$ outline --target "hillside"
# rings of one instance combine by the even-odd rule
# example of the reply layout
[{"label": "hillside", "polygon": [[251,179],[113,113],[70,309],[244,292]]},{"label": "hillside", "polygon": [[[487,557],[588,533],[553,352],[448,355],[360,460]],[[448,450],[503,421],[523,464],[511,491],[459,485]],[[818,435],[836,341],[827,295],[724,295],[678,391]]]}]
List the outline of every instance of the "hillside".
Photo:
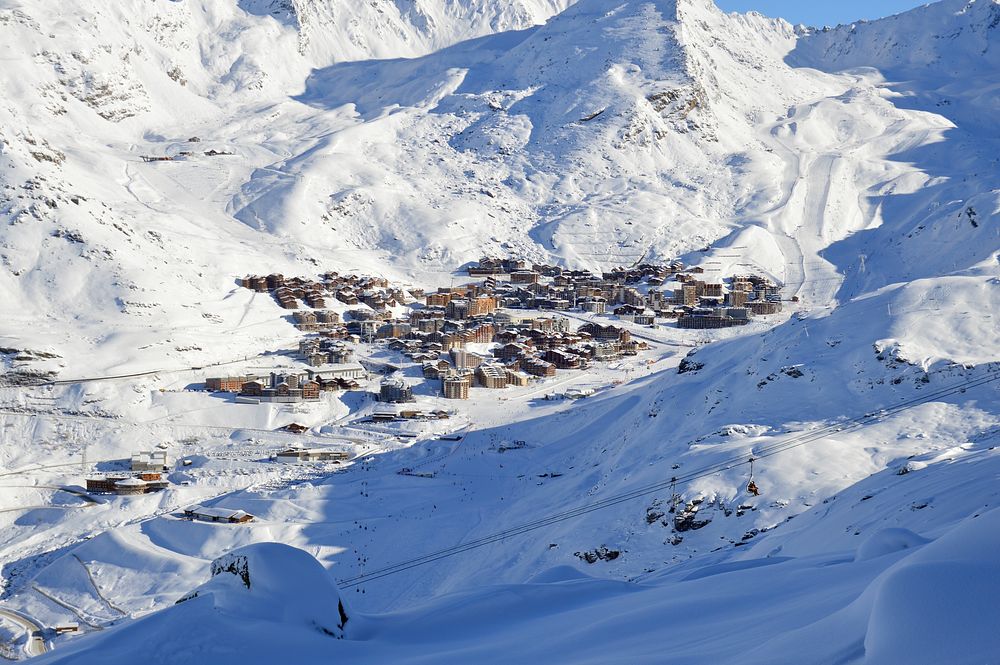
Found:
[{"label": "hillside", "polygon": [[[0,28],[11,34],[0,155],[5,189],[0,333],[8,382],[42,371],[63,379],[150,372],[120,380],[2,389],[1,489],[19,509],[0,515],[5,607],[49,626],[81,619],[86,637],[57,637],[42,662],[124,661],[143,651],[155,662],[181,662],[196,650],[222,662],[283,658],[288,647],[272,638],[289,629],[299,660],[369,662],[980,663],[995,653],[996,544],[1000,254],[997,108],[1000,0],[946,0],[893,17],[819,31],[756,15],[724,14],[708,0],[356,2],[254,1],[211,4],[129,2],[64,15],[32,1],[0,5]],[[217,361],[240,373],[264,362],[283,366],[300,336],[270,297],[236,286],[243,273],[365,272],[428,289],[467,279],[461,268],[486,253],[591,269],[681,259],[713,280],[751,271],[779,282],[785,312],[732,330],[690,331],[665,322],[629,328],[652,348],[578,379],[562,374],[534,388],[469,400],[448,421],[409,429],[358,425],[375,407],[365,393],[342,392],[301,408],[252,407],[195,392]],[[163,494],[46,507],[48,492],[72,482],[39,464],[103,464],[160,442],[188,461]],[[357,455],[341,469],[282,467],[267,458],[278,446],[335,441]],[[260,593],[216,574],[195,600],[173,604],[209,577],[212,561],[242,554],[264,570]],[[177,510],[195,502],[253,513],[255,521],[238,526],[183,520]],[[549,400],[568,383],[597,391],[586,400]],[[207,624],[220,640],[194,635],[182,650],[171,640]],[[309,428],[302,437],[274,431],[293,421]],[[572,324],[613,318],[571,312]],[[417,396],[420,407],[442,404],[430,392]],[[331,609],[342,597],[347,623]]]},{"label": "hillside", "polygon": [[[283,162],[314,149],[316,138],[344,128],[348,117],[318,113],[294,99],[312,68],[357,58],[415,56],[488,32],[527,28],[562,7],[561,3],[375,2],[225,2],[199,6],[161,0],[76,9],[68,15],[43,3],[9,2],[0,7],[0,25],[7,35],[3,79],[7,100],[2,110],[3,216],[9,222],[2,251],[2,305],[9,313],[0,332],[9,347],[58,354],[63,360],[42,371],[63,368],[72,376],[168,366],[181,357],[188,366],[221,352],[234,357],[223,338],[239,335],[238,344],[259,344],[260,337],[241,335],[245,302],[230,308],[234,277],[256,269],[313,270],[325,246],[304,247],[297,238],[275,235],[242,225],[233,215],[244,188],[252,187],[255,173],[283,174]],[[176,162],[142,163],[141,156],[176,156]],[[153,327],[167,333],[156,339],[134,335]],[[73,335],[64,335],[60,321],[74,320]],[[211,344],[202,357],[193,348]]]}]

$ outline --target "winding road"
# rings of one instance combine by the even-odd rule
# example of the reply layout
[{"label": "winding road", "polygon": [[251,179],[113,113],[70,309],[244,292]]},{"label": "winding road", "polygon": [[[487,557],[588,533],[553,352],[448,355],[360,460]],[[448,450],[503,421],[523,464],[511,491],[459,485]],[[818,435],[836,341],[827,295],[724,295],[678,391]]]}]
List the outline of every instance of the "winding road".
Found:
[{"label": "winding road", "polygon": [[41,655],[45,653],[49,650],[48,646],[41,634],[42,628],[32,620],[21,614],[10,610],[0,609],[0,616],[21,627],[27,635],[28,639],[25,645],[25,653],[30,657]]}]

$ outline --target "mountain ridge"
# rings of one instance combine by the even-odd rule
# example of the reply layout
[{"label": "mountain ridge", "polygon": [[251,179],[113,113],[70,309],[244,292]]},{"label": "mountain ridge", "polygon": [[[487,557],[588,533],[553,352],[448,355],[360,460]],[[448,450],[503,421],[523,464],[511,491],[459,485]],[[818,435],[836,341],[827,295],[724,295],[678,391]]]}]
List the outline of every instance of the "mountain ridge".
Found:
[{"label": "mountain ridge", "polygon": [[[59,590],[103,618],[102,589],[133,614],[161,608],[190,589],[218,554],[265,539],[305,548],[337,579],[363,579],[366,572],[604,501],[615,503],[479,549],[354,587],[358,621],[333,648],[362,658],[420,659],[423,648],[465,662],[524,653],[557,661],[610,660],[614,649],[638,662],[674,662],[769,662],[814,651],[819,635],[835,637],[822,653],[828,663],[890,663],[902,647],[915,660],[941,646],[961,656],[961,629],[934,644],[934,630],[907,633],[892,617],[949,619],[982,604],[972,581],[996,568],[980,554],[995,538],[997,319],[1000,314],[1000,189],[995,117],[978,111],[995,103],[993,0],[946,1],[881,21],[813,32],[755,14],[724,14],[706,0],[579,1],[545,23],[457,40],[423,52],[421,37],[397,42],[386,56],[309,61],[285,4],[221,4],[199,15],[199,39],[224,33],[174,79],[168,50],[149,44],[185,38],[162,26],[138,46],[81,51],[64,32],[50,38],[15,15],[23,76],[0,75],[11,94],[2,156],[8,226],[3,238],[4,348],[48,350],[26,364],[71,378],[149,370],[153,376],[40,390],[52,409],[103,409],[120,430],[72,424],[116,454],[176,417],[208,428],[214,423],[171,368],[199,367],[293,347],[299,338],[275,303],[235,284],[244,273],[314,276],[328,270],[367,272],[423,287],[445,285],[484,253],[594,269],[679,258],[714,282],[751,271],[781,284],[786,313],[737,330],[689,333],[663,323],[664,353],[650,368],[621,363],[625,382],[561,408],[540,397],[482,412],[460,441],[426,439],[297,486],[258,485],[222,496],[218,505],[253,512],[257,521],[235,528],[148,514],[79,542],[62,520],[32,535],[31,548],[64,541],[67,551],[9,549],[18,580],[7,599],[45,616],[60,616],[28,587]],[[240,412],[243,434],[228,428],[224,445],[263,456],[254,438],[281,423]],[[7,441],[60,441],[60,429],[38,417],[7,428]],[[34,461],[20,443],[3,452],[17,469]],[[331,400],[329,419],[352,413],[351,398]],[[81,584],[82,563],[103,574],[104,586]],[[467,642],[440,616],[469,620]],[[122,26],[137,4],[100,19]],[[208,434],[176,426],[178,444]],[[8,392],[20,409],[39,409],[31,397]],[[987,634],[985,610],[963,624]],[[553,635],[566,636],[554,653],[541,646]],[[126,52],[137,73],[117,76]],[[209,478],[214,492],[236,463]],[[689,473],[698,477],[679,488],[668,481]],[[135,646],[139,623],[123,622]],[[112,518],[95,506],[92,525]],[[31,106],[46,84],[45,109]]]}]

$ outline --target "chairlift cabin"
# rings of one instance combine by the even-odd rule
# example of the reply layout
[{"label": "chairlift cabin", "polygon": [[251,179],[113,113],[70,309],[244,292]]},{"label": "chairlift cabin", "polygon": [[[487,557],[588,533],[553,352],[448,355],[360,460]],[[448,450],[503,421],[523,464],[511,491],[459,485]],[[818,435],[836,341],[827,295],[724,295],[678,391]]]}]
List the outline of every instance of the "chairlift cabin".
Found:
[{"label": "chairlift cabin", "polygon": [[749,460],[750,468],[750,477],[746,489],[748,493],[754,496],[760,496],[760,491],[757,485],[754,480],[753,475],[753,469],[754,459],[752,456]]}]

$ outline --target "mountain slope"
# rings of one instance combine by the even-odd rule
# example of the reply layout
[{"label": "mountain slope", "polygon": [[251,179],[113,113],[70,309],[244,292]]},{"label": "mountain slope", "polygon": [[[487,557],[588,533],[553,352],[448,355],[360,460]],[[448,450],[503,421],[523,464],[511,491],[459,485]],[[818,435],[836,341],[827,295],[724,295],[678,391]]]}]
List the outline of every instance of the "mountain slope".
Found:
[{"label": "mountain slope", "polygon": [[[300,565],[284,570],[257,546],[232,553],[229,558],[251,555],[250,582],[264,562],[273,567],[262,571],[283,581],[266,589],[240,589],[236,580],[228,580],[243,604],[231,607],[207,606],[199,596],[150,617],[79,642],[38,662],[67,663],[98,657],[109,663],[128,663],[142,653],[158,662],[178,662],[194,653],[220,663],[261,662],[294,654],[302,663],[342,658],[355,662],[445,663],[533,661],[590,663],[624,660],[637,663],[796,663],[807,653],[812,662],[917,663],[947,662],[962,664],[988,661],[1000,645],[992,628],[992,599],[997,590],[997,564],[987,553],[996,549],[1000,515],[994,510],[954,524],[931,542],[905,529],[884,529],[852,549],[809,556],[774,556],[737,562],[683,566],[635,584],[597,580],[568,569],[552,569],[523,586],[487,586],[475,591],[446,596],[408,612],[382,616],[366,616],[332,609],[314,619],[317,625],[346,616],[342,640],[330,639],[333,631],[309,630],[306,622],[256,615],[253,608],[264,602],[272,608],[336,605],[339,594],[311,568],[320,568],[299,551],[280,552]],[[230,576],[224,572],[198,592],[200,596]],[[770,633],[769,623],[787,627],[779,634]],[[294,648],[276,635],[295,636]]]},{"label": "mountain slope", "polygon": [[[706,0],[626,2],[611,10],[599,2],[579,2],[542,27],[474,39],[417,58],[329,63],[316,54],[299,54],[301,14],[377,36],[406,16],[425,36],[377,54],[412,54],[493,28],[520,27],[556,5],[414,5],[415,15],[377,4],[356,8],[350,27],[323,3],[273,9],[271,4],[217,5],[201,14],[175,2],[122,6],[83,17],[97,39],[54,32],[59,49],[49,48],[45,26],[57,20],[30,6],[6,11],[19,64],[6,112],[6,216],[13,222],[5,236],[3,283],[8,310],[24,312],[3,331],[15,347],[27,321],[72,315],[88,332],[72,340],[48,325],[33,342],[65,357],[88,358],[96,369],[163,367],[165,348],[202,347],[203,353],[169,351],[173,364],[199,364],[260,343],[242,332],[247,304],[231,289],[234,276],[253,271],[311,272],[330,266],[380,270],[388,260],[400,275],[421,281],[437,279],[484,252],[512,252],[594,268],[655,258],[751,265],[798,289],[808,276],[810,287],[799,295],[818,307],[902,279],[940,274],[945,268],[937,242],[975,248],[974,261],[950,264],[952,272],[988,258],[993,244],[981,242],[996,204],[989,127],[964,122],[992,87],[965,94],[955,86],[950,105],[912,107],[915,93],[899,99],[873,71],[824,74],[801,64],[851,68],[868,48],[835,31],[797,36],[789,25],[754,15],[724,15]],[[969,54],[988,45],[995,30],[980,30],[996,3],[975,2],[963,13],[953,1],[888,24],[914,31],[951,6],[955,31],[967,24]],[[171,334],[138,344],[129,334],[153,323]],[[873,264],[880,246],[895,246],[908,260]],[[37,90],[48,100],[39,124],[27,106]],[[141,163],[138,155],[173,155],[194,153],[175,162]],[[63,373],[86,375],[93,368],[64,360]],[[132,37],[123,27],[129,15],[146,28]],[[878,53],[875,65],[902,66],[890,53]],[[716,240],[719,252],[692,253]],[[345,33],[332,31],[330,40],[350,44]],[[110,329],[126,341],[106,346]],[[202,156],[208,148],[235,154],[219,157]],[[323,58],[363,56],[346,50]],[[944,164],[960,178],[943,179]],[[210,41],[210,31],[231,36]]]},{"label": "mountain slope", "polygon": [[[203,340],[218,339],[207,354],[187,353],[186,364],[205,362],[217,354],[233,355],[222,339],[244,324],[245,302],[229,308],[234,276],[258,269],[302,270],[303,246],[247,229],[230,215],[230,202],[257,167],[269,167],[311,138],[305,122],[326,133],[343,123],[331,118],[310,119],[309,109],[290,101],[312,67],[328,65],[334,58],[413,55],[488,31],[527,27],[563,6],[558,3],[324,3],[214,3],[197,6],[166,1],[118,3],[108,7],[77,7],[67,14],[41,3],[11,2],[0,8],[0,27],[8,37],[2,83],[7,99],[2,109],[3,181],[2,213],[7,223],[0,255],[3,308],[12,313],[1,332],[14,348],[37,348],[68,358],[90,358],[99,369],[161,367],[179,358],[174,348],[193,349]],[[180,157],[177,162],[143,165],[140,155]],[[69,363],[68,370],[78,376],[92,371],[91,363]],[[136,339],[134,331],[165,330],[159,339]],[[59,331],[68,316],[76,322],[72,335]],[[23,333],[35,321],[49,321],[52,325],[34,326],[30,341]],[[211,158],[202,154],[210,150],[234,154]],[[136,353],[141,346],[160,347],[153,353]],[[292,16],[280,7],[292,7],[298,20],[282,22]],[[309,48],[301,48],[308,30],[313,30]],[[273,119],[287,113],[285,128]],[[258,344],[245,336],[237,344]]]},{"label": "mountain slope", "polygon": [[[4,236],[9,320],[0,324],[11,345],[42,345],[63,356],[63,373],[185,366],[273,347],[293,334],[273,303],[234,289],[232,278],[244,272],[362,269],[437,284],[478,254],[511,252],[588,268],[677,255],[705,268],[707,280],[750,270],[782,280],[791,315],[716,335],[657,329],[671,343],[696,345],[680,372],[671,348],[655,369],[590,399],[557,407],[530,400],[505,403],[457,443],[429,440],[305,486],[227,494],[219,503],[252,511],[260,520],[236,531],[146,514],[124,525],[113,506],[94,507],[80,524],[106,533],[28,562],[32,581],[60,590],[75,607],[103,607],[81,580],[80,560],[125,584],[108,586],[130,614],[165,607],[212,558],[253,542],[278,541],[307,549],[341,581],[457,543],[472,542],[602,500],[615,503],[463,554],[344,590],[364,627],[330,650],[363,660],[537,660],[606,662],[623,653],[638,662],[798,662],[832,634],[820,663],[980,660],[995,647],[983,598],[996,571],[985,557],[995,532],[998,341],[997,126],[988,109],[995,96],[996,1],[944,2],[878,22],[810,33],[755,15],[724,15],[705,0],[581,1],[540,26],[477,37],[413,57],[327,63],[310,70],[296,27],[305,13],[238,18],[261,43],[279,34],[288,48],[260,51],[261,66],[237,56],[223,73],[187,84],[176,104],[186,112],[153,129],[160,105],[114,122],[71,95],[51,130],[28,113],[32,89],[12,81],[14,124],[38,133],[10,142],[11,177],[47,179],[16,191],[24,208]],[[93,402],[129,418],[170,416],[152,378],[94,389],[76,387],[49,397],[64,410]],[[224,148],[236,157],[121,165],[122,155],[175,154],[192,146]],[[143,639],[143,623],[129,623],[78,645],[122,643],[126,653]],[[28,423],[9,428],[4,441],[57,439],[58,427]],[[65,615],[26,591],[10,600],[52,621]],[[100,435],[122,448],[151,426]],[[214,68],[238,41],[222,41],[208,57]],[[168,632],[184,605],[155,617]],[[527,597],[542,607],[513,627]],[[670,488],[671,476],[717,469]],[[747,494],[750,456],[761,497]],[[30,528],[24,520],[5,530],[9,542]],[[571,580],[570,565],[604,580]],[[109,96],[137,106],[128,87]],[[554,652],[543,643],[567,634]],[[942,638],[926,627],[949,625]]]}]

